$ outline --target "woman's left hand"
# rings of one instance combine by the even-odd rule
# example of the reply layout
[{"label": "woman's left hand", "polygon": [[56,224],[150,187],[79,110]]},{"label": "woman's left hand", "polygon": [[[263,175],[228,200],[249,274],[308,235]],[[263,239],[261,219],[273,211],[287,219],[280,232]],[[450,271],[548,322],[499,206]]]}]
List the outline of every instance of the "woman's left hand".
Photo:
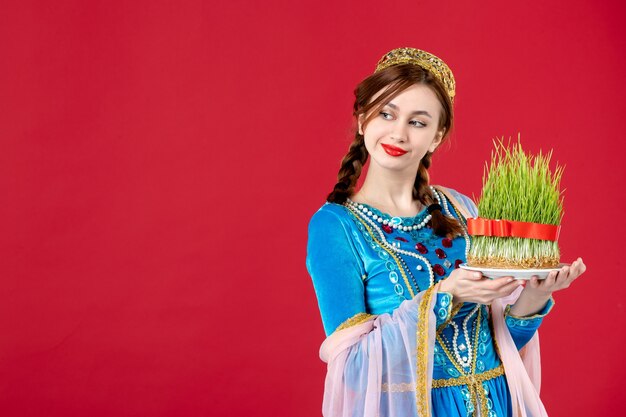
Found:
[{"label": "woman's left hand", "polygon": [[526,284],[520,296],[510,310],[511,314],[522,317],[537,313],[544,307],[554,291],[568,288],[575,279],[585,272],[586,267],[581,258],[579,258],[569,266],[564,266],[558,271],[554,271],[550,272],[546,279],[539,280],[537,276],[533,276]]},{"label": "woman's left hand", "polygon": [[524,291],[532,293],[541,296],[546,296],[548,297],[555,291],[561,290],[569,287],[573,281],[585,272],[586,266],[583,262],[582,258],[579,258],[569,266],[564,266],[558,271],[551,271],[545,280],[539,280],[537,276],[533,276],[526,285]]}]

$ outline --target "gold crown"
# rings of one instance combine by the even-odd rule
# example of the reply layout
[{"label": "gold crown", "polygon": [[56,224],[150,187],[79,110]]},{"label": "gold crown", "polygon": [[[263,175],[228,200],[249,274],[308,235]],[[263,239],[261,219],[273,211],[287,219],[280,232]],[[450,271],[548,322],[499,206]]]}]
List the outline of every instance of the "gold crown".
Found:
[{"label": "gold crown", "polygon": [[452,102],[454,101],[455,91],[455,79],[449,67],[439,58],[425,51],[408,47],[403,48],[398,48],[391,51],[384,55],[379,61],[376,68],[375,73],[391,66],[399,64],[409,63],[423,68],[431,73],[440,80],[447,92]]}]

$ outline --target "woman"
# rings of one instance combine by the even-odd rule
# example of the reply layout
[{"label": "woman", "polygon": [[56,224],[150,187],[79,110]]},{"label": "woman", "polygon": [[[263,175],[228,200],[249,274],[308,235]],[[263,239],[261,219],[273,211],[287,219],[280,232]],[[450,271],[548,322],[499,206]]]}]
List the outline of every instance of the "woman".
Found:
[{"label": "woman", "polygon": [[[322,207],[310,219],[306,266],[313,280],[326,336],[319,354],[328,364],[323,407],[324,416],[546,416],[539,395],[538,327],[553,305],[552,293],[567,286],[586,269],[581,258],[540,282],[534,277],[526,286],[509,276],[491,280],[458,267],[465,261],[469,245],[465,218],[478,216],[472,200],[452,189],[430,186],[428,172],[433,152],[446,140],[453,124],[454,77],[446,64],[432,54],[412,48],[400,48],[383,55],[374,73],[356,86],[354,112],[358,127],[354,140],[342,162],[337,183]],[[371,157],[366,178],[358,192],[354,189],[367,158]]]}]

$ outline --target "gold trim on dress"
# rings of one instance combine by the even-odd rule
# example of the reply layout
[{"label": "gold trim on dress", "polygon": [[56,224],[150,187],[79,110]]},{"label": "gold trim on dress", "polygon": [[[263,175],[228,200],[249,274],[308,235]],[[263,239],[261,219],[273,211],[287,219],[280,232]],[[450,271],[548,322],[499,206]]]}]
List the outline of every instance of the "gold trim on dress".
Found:
[{"label": "gold trim on dress", "polygon": [[[459,386],[481,383],[500,376],[505,375],[504,366],[501,364],[497,367],[479,374],[469,375],[464,375],[458,378],[442,379],[433,379],[432,388],[434,389],[439,388]],[[415,391],[415,384],[411,383],[383,383],[381,390],[383,392],[402,393]]]},{"label": "gold trim on dress", "polygon": [[372,314],[364,313],[365,312],[360,312],[351,317],[340,324],[335,330],[335,332],[341,330],[351,327],[366,321],[371,317],[373,316]]},{"label": "gold trim on dress", "polygon": [[418,312],[418,318],[416,340],[417,351],[416,362],[416,381],[418,388],[416,391],[416,401],[417,411],[419,416],[430,417],[430,411],[426,381],[427,381],[428,356],[429,350],[428,342],[429,314],[429,308],[434,291],[439,286],[433,286],[426,290],[424,295],[419,305]]},{"label": "gold trim on dress", "polygon": [[[505,374],[503,365],[501,363],[499,366],[490,370],[478,374],[464,375],[457,378],[443,379],[433,379],[432,389],[457,386],[467,385],[467,386],[479,384],[483,382]],[[474,387],[474,390],[478,391],[477,387]]]}]

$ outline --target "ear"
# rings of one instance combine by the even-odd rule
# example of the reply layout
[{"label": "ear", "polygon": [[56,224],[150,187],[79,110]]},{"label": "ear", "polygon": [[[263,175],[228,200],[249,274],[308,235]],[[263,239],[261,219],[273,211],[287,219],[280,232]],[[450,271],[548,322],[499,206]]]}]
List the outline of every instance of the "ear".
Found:
[{"label": "ear", "polygon": [[433,153],[441,143],[443,139],[443,137],[445,133],[445,129],[444,129],[437,132],[435,137],[429,148],[429,152]]},{"label": "ear", "polygon": [[358,118],[357,126],[358,130],[358,132],[360,135],[364,135],[362,128],[363,122],[365,118],[365,116],[364,114],[360,114]]}]

